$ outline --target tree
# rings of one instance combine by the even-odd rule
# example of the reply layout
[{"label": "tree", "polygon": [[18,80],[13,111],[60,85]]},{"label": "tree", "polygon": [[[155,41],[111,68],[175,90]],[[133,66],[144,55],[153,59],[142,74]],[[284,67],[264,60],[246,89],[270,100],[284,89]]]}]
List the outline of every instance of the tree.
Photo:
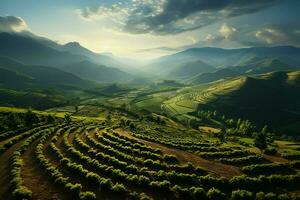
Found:
[{"label": "tree", "polygon": [[65,113],[64,119],[67,124],[70,124],[72,120],[72,119],[71,115],[67,113],[66,115]]},{"label": "tree", "polygon": [[217,134],[218,140],[219,138],[220,143],[224,143],[226,140],[226,132],[222,127],[221,131]]},{"label": "tree", "polygon": [[9,129],[16,129],[21,122],[21,120],[17,114],[13,113],[9,113],[5,120],[4,124],[6,124]]},{"label": "tree", "polygon": [[73,106],[75,107],[75,113],[78,113],[79,107],[78,105]]},{"label": "tree", "polygon": [[47,121],[48,123],[52,123],[55,122],[55,119],[50,113],[47,117]]},{"label": "tree", "polygon": [[273,141],[273,139],[269,133],[267,133],[267,126],[264,126],[262,130],[258,133],[255,133],[254,136],[254,146],[260,149],[261,151],[267,148],[269,143],[270,145]]},{"label": "tree", "polygon": [[36,114],[33,112],[32,111],[30,108],[25,114],[24,118],[25,126],[30,127],[34,124],[38,122],[39,120]]}]

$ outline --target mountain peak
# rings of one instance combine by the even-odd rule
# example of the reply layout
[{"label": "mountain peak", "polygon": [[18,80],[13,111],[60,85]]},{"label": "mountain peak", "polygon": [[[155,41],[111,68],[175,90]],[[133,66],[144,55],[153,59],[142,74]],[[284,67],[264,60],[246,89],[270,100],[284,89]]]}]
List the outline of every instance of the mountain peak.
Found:
[{"label": "mountain peak", "polygon": [[63,45],[65,46],[76,47],[81,47],[80,43],[78,42],[72,41],[74,42],[70,42]]}]

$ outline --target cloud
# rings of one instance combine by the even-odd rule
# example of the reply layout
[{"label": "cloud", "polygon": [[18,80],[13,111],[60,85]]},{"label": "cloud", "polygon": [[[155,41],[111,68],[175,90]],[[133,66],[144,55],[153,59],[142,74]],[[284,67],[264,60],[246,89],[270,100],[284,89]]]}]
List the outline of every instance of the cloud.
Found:
[{"label": "cloud", "polygon": [[224,36],[226,39],[232,36],[237,30],[235,27],[229,26],[225,23],[224,23],[219,30],[219,31],[223,37]]},{"label": "cloud", "polygon": [[0,32],[21,32],[29,29],[26,23],[22,18],[14,16],[0,16]]},{"label": "cloud", "polygon": [[182,48],[175,48],[162,46],[162,47],[151,48],[145,49],[140,49],[136,51],[137,53],[150,52],[157,51],[172,52],[176,52],[182,50]]},{"label": "cloud", "polygon": [[282,0],[213,0],[135,0],[130,3],[123,3],[114,4],[109,7],[105,6],[91,7],[85,8],[78,11],[81,17],[88,20],[103,18],[103,17],[117,19],[118,23],[122,25],[121,30],[134,34],[141,34],[148,33],[162,35],[175,34],[200,28],[208,25],[222,19],[234,17],[257,12],[261,10],[272,6],[282,1]]},{"label": "cloud", "polygon": [[256,38],[262,42],[264,42],[271,45],[280,45],[285,44],[297,46],[300,46],[300,26],[284,25],[268,25],[257,31],[255,33]]}]

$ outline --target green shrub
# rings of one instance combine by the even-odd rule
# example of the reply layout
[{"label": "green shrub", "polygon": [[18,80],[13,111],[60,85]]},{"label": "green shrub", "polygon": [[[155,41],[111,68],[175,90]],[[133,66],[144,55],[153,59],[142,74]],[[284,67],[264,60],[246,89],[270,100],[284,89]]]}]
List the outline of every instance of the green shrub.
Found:
[{"label": "green shrub", "polygon": [[22,186],[14,190],[12,194],[13,198],[17,200],[30,199],[31,195],[32,197],[32,192],[27,188],[24,186]]},{"label": "green shrub", "polygon": [[162,158],[168,163],[178,163],[179,162],[176,156],[172,155],[166,155]]},{"label": "green shrub", "polygon": [[80,199],[81,200],[95,200],[96,199],[96,195],[92,192],[88,191],[84,192],[81,192],[79,197]]},{"label": "green shrub", "polygon": [[224,200],[226,199],[226,195],[219,190],[214,188],[212,188],[207,192],[207,196],[209,200]]},{"label": "green shrub", "polygon": [[270,155],[276,155],[278,151],[277,149],[273,147],[270,147],[264,150],[264,152],[265,154]]},{"label": "green shrub", "polygon": [[232,191],[232,192],[231,196],[232,200],[250,200],[254,199],[252,192],[250,192],[246,190],[235,190],[237,191]]},{"label": "green shrub", "polygon": [[207,195],[206,197],[206,193],[204,189],[202,188],[197,187],[193,187],[190,189],[193,199],[198,199],[196,200],[201,199],[206,199]]}]

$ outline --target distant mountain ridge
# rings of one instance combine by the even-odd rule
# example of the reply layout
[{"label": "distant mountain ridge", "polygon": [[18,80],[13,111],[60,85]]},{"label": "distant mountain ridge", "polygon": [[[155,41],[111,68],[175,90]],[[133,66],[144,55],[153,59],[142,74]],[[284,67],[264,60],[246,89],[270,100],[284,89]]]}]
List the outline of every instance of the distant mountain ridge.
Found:
[{"label": "distant mountain ridge", "polygon": [[217,69],[213,67],[200,60],[196,60],[198,61],[182,64],[178,66],[169,73],[169,76],[172,77],[180,79],[185,79],[197,75],[195,74],[200,74],[205,73],[212,72],[216,70]]},{"label": "distant mountain ridge", "polygon": [[67,65],[60,67],[65,71],[71,73],[75,75],[79,75],[82,78],[91,80],[99,82],[105,82],[109,83],[116,82],[124,82],[128,81],[133,78],[133,76],[116,68],[110,68],[108,67],[95,64],[89,61],[80,61],[82,62],[78,62]]},{"label": "distant mountain ridge", "polygon": [[201,48],[194,48],[190,49],[170,55],[161,57],[155,60],[146,67],[150,72],[160,74],[160,73],[168,70],[168,68],[173,69],[179,66],[182,66],[188,63],[199,61],[204,62],[216,68],[224,68],[228,67],[244,65],[247,61],[254,59],[258,59],[269,58],[279,60],[284,63],[288,65],[296,67],[300,67],[300,48],[295,47],[291,46],[277,46],[275,47],[256,47],[236,49],[227,49],[207,47]]},{"label": "distant mountain ridge", "polygon": [[24,65],[5,57],[0,57],[0,68],[2,71],[0,82],[1,87],[6,87],[14,89],[27,89],[38,88],[55,87],[65,85],[80,87],[84,88],[89,87],[93,87],[95,84],[89,81],[81,79],[77,76],[64,71],[57,68],[44,66]]},{"label": "distant mountain ridge", "polygon": [[98,59],[98,63],[104,63],[109,64],[113,63],[115,64],[118,62],[113,60],[110,56],[106,56],[95,53],[83,47],[78,43],[75,42],[64,45],[60,45],[48,39],[30,35],[28,36],[15,33],[8,33],[2,32],[0,35],[0,56],[9,58],[23,64],[33,66],[33,65],[46,66],[50,66],[65,71],[82,78],[102,82],[117,82],[128,81],[132,76],[127,73],[112,67],[108,67],[103,64],[101,65],[93,63],[93,61]]}]

